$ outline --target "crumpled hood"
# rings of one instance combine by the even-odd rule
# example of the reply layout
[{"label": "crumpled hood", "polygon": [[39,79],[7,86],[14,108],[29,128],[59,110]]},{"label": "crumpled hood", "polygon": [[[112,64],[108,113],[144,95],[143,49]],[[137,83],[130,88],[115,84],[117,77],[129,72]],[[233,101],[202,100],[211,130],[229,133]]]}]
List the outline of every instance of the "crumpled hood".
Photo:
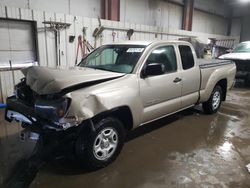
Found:
[{"label": "crumpled hood", "polygon": [[80,67],[74,67],[73,69],[65,70],[53,69],[51,68],[34,66],[27,68],[23,69],[22,72],[26,78],[26,84],[34,91],[40,95],[58,93],[64,90],[68,92],[81,88],[93,85],[100,83],[120,77],[126,74],[122,73],[116,73],[112,72]]},{"label": "crumpled hood", "polygon": [[219,57],[219,59],[234,60],[250,60],[250,53],[227,53],[229,54],[225,54]]}]

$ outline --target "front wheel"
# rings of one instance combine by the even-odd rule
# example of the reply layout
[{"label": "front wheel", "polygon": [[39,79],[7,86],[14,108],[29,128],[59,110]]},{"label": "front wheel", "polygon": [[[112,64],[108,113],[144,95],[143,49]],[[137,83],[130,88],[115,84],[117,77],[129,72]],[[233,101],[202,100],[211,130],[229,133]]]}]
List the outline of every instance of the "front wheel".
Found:
[{"label": "front wheel", "polygon": [[208,101],[204,102],[202,105],[203,109],[206,114],[212,114],[217,112],[220,107],[222,100],[222,88],[218,85],[216,85]]},{"label": "front wheel", "polygon": [[101,120],[95,124],[96,130],[91,132],[89,135],[82,133],[79,137],[76,142],[76,154],[78,158],[83,165],[89,169],[93,170],[101,168],[106,166],[115,160],[119,154],[122,148],[124,143],[125,133],[124,128],[121,122],[117,119],[113,117],[108,117]]}]

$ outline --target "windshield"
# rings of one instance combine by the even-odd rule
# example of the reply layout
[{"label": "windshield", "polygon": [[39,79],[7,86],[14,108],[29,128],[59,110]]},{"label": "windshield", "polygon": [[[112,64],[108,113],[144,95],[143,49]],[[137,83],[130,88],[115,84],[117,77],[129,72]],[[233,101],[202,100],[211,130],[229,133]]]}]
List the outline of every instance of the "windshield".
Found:
[{"label": "windshield", "polygon": [[141,45],[104,45],[106,46],[102,46],[94,51],[80,62],[79,66],[83,67],[87,67],[97,69],[105,70],[114,72],[125,73],[131,73],[142,54],[145,48],[145,46]]},{"label": "windshield", "polygon": [[246,43],[241,43],[232,51],[235,53],[241,53],[250,52],[250,42]]}]

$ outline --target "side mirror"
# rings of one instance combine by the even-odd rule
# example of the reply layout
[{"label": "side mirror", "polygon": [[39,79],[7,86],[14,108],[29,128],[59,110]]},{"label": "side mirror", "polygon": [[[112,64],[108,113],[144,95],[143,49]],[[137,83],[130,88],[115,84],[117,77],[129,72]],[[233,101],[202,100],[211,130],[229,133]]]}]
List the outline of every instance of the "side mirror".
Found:
[{"label": "side mirror", "polygon": [[144,78],[148,76],[152,76],[164,74],[165,70],[165,68],[163,64],[157,63],[152,63],[148,64],[144,70],[142,75]]}]

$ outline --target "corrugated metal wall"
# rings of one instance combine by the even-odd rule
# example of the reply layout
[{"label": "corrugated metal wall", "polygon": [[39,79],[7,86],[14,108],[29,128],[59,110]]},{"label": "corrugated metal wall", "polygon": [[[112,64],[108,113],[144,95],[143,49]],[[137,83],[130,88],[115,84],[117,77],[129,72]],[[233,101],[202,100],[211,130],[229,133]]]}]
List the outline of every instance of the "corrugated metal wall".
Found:
[{"label": "corrugated metal wall", "polygon": [[195,10],[194,13],[193,17],[193,21],[192,30],[196,32],[211,33],[222,35],[227,35],[229,20],[220,16],[218,16],[210,14],[197,10]]},{"label": "corrugated metal wall", "polygon": [[121,11],[120,9],[121,15],[120,13],[121,19],[119,19],[123,22],[127,22],[134,23],[143,24],[161,27],[168,27],[176,29],[181,29],[182,25],[183,6],[182,8],[182,6],[165,1],[159,0],[121,0]]},{"label": "corrugated metal wall", "polygon": [[72,14],[76,15],[89,17],[93,17],[97,18],[100,14],[101,10],[101,1],[103,0],[0,0],[0,6],[5,6],[30,9],[50,12],[54,12],[68,14]]},{"label": "corrugated metal wall", "polygon": [[[5,18],[21,20],[32,20],[37,22],[37,35],[38,45],[39,63],[41,66],[56,67],[55,38],[54,33],[47,29],[42,22],[47,21],[54,21],[68,23],[72,25],[70,27],[61,31],[61,46],[60,44],[61,52],[60,56],[61,58],[61,68],[67,68],[74,65],[76,56],[77,42],[77,36],[82,34],[83,27],[87,27],[86,37],[90,44],[94,45],[94,39],[92,36],[93,31],[98,25],[98,19],[94,18],[89,18],[78,16],[74,16],[66,14],[52,13],[27,9],[0,6],[0,18]],[[126,31],[116,30],[115,28],[123,29],[133,29],[136,31],[130,40],[150,40],[173,39],[177,39],[182,36],[197,36],[200,41],[207,42],[208,37],[219,38],[233,38],[231,37],[201,33],[191,32],[165,27],[161,27],[138,24],[119,22],[105,20],[101,20],[102,25],[114,28],[115,29],[106,30],[102,33],[102,37],[97,40],[97,46],[103,44],[112,42],[113,40],[112,32],[116,33],[114,41],[122,41],[127,40]],[[13,87],[23,75],[18,71],[14,71],[14,81],[11,71],[3,71],[5,72],[0,72],[1,98],[4,99],[13,92]],[[74,43],[69,43],[69,36],[72,35],[76,36]],[[237,41],[240,38],[235,37]],[[159,34],[155,35],[156,31]]]},{"label": "corrugated metal wall", "polygon": [[241,39],[242,43],[244,41],[250,41],[250,32],[249,17],[250,15],[248,16],[243,17],[242,22],[242,28],[241,35]]}]

